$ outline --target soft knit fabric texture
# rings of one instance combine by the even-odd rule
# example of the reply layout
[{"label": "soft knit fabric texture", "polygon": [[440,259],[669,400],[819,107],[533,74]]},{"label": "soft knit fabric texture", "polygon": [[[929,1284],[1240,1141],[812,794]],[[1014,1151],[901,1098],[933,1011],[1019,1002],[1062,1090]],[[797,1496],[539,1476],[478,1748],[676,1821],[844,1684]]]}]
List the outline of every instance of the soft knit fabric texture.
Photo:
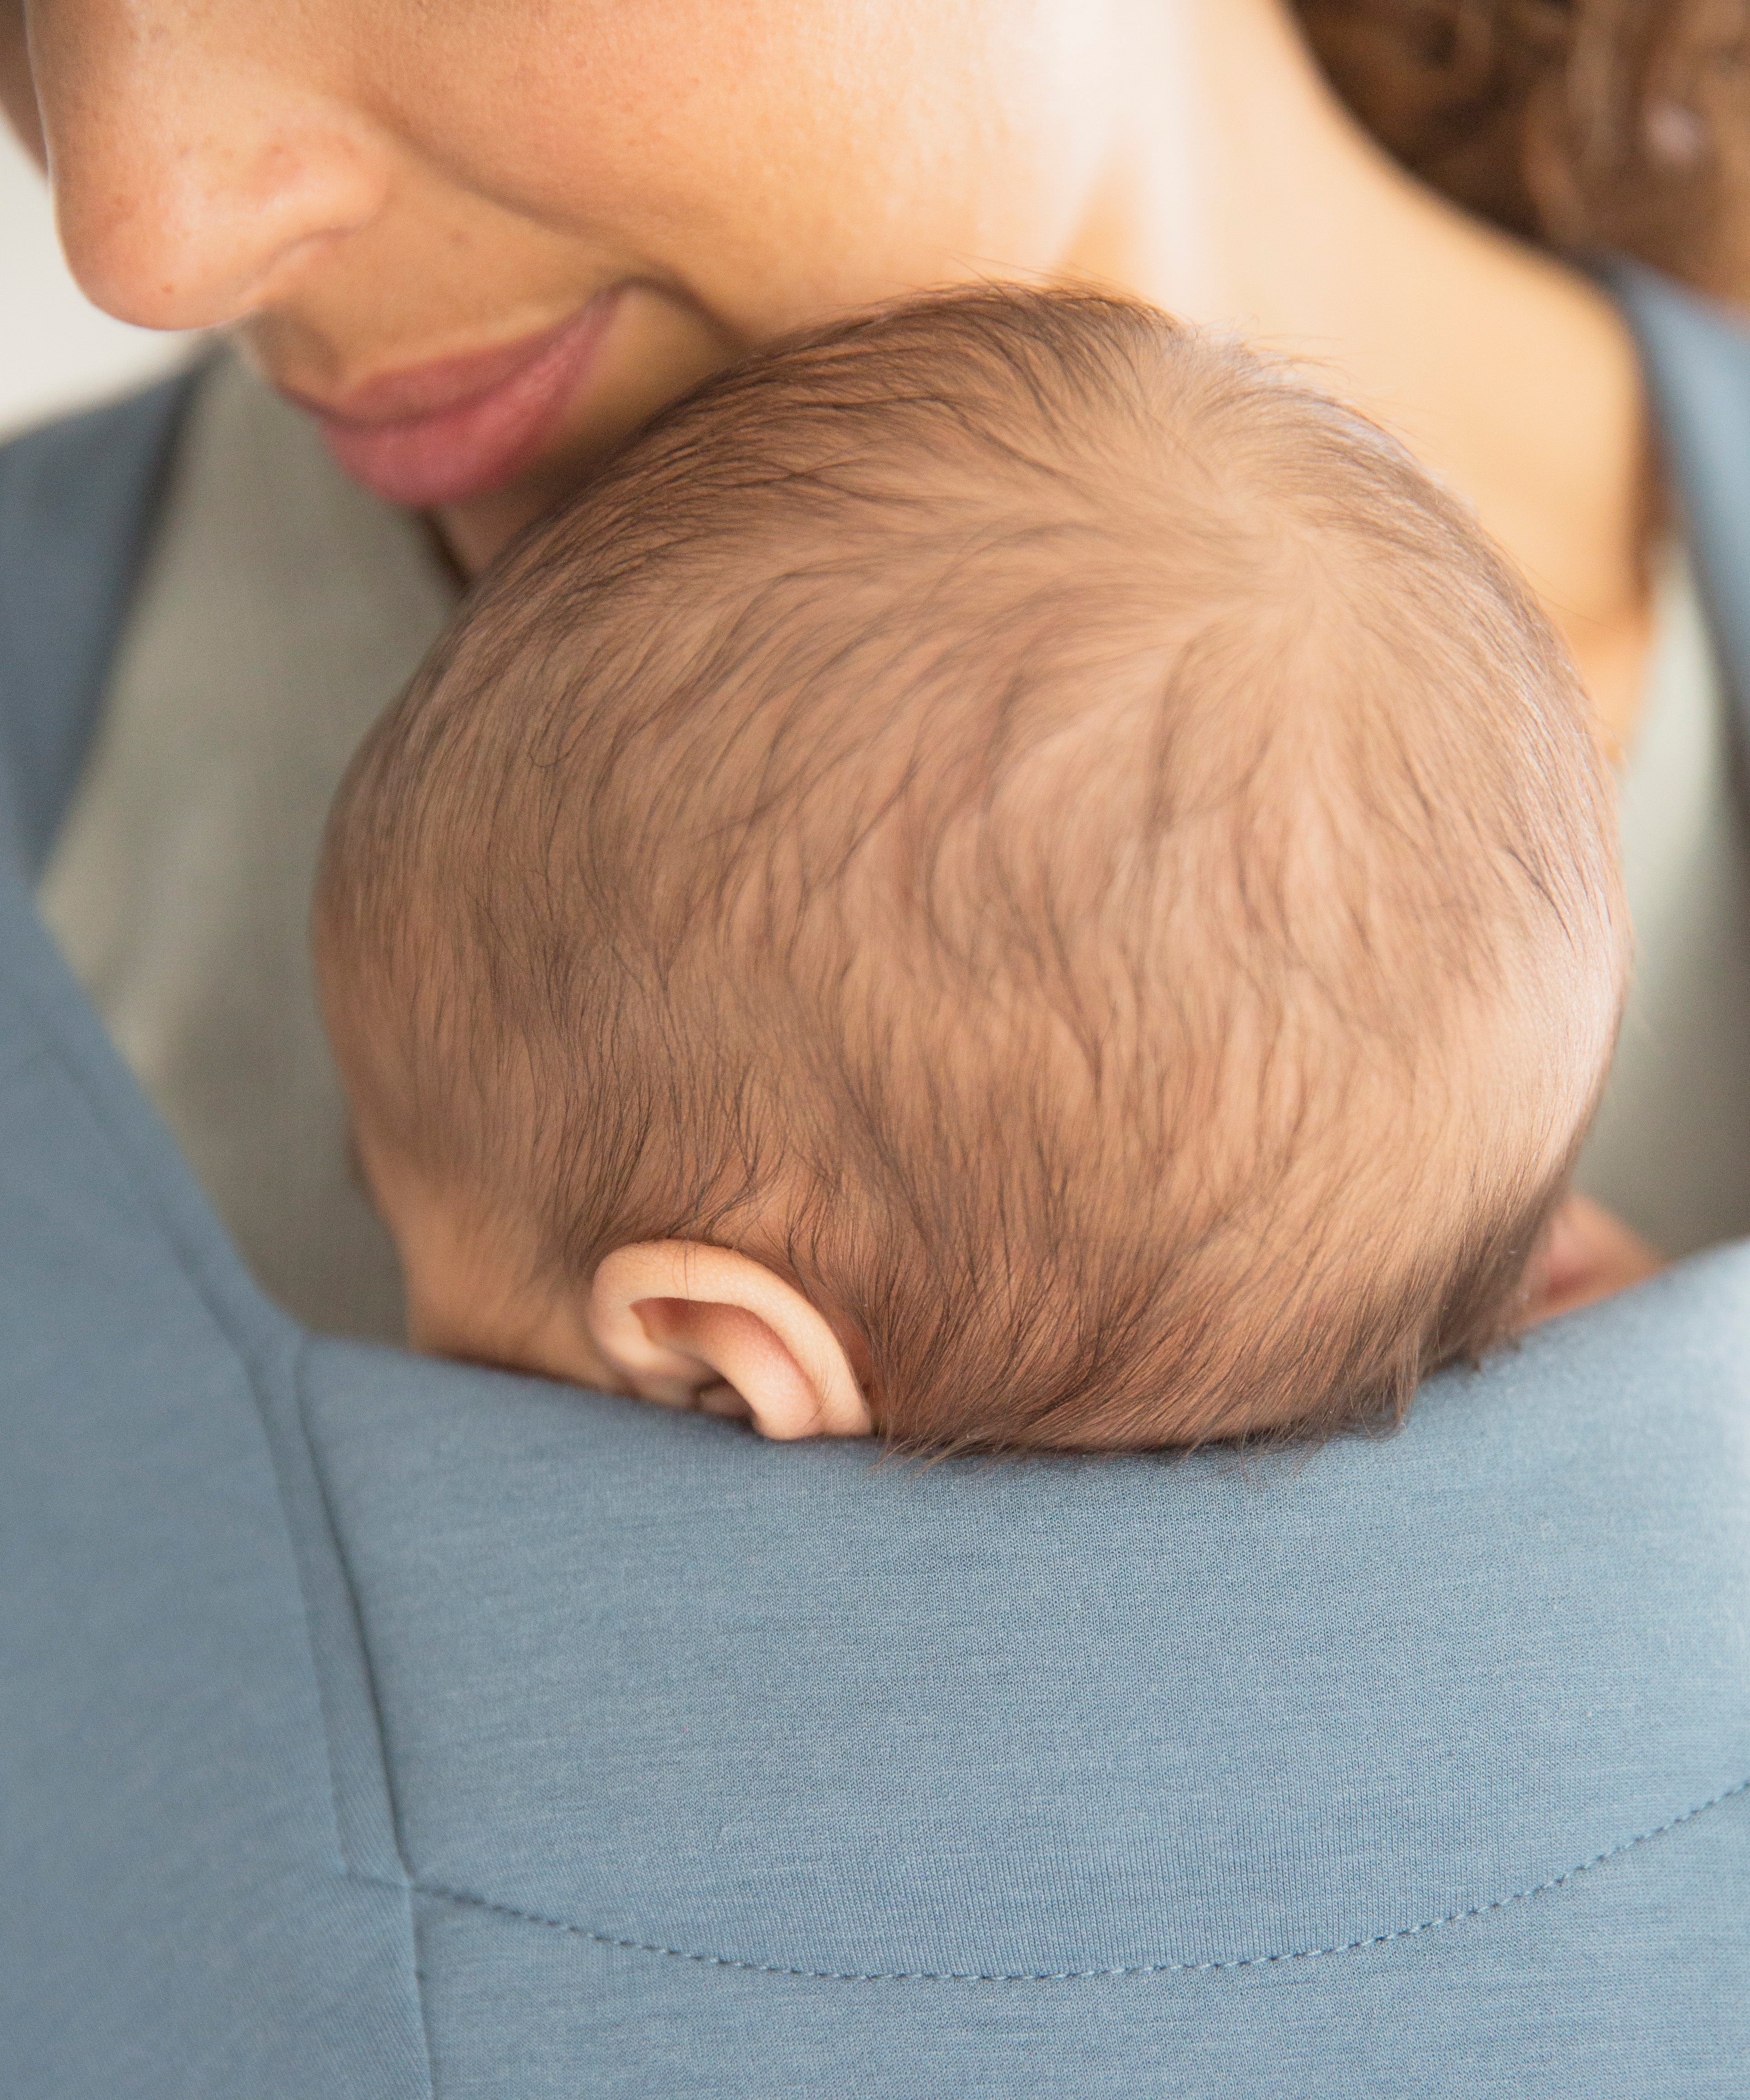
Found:
[{"label": "soft knit fabric texture", "polygon": [[2,1677],[0,2013],[13,2089],[34,2095],[571,2094],[1333,2093],[1736,2094],[1750,2023],[1750,1250],[1715,1255],[1427,1390],[1403,1436],[1259,1459],[879,1467],[866,1446],[769,1447],[726,1424],[302,1336],[260,1299],[10,883],[0,913],[0,1216]]}]

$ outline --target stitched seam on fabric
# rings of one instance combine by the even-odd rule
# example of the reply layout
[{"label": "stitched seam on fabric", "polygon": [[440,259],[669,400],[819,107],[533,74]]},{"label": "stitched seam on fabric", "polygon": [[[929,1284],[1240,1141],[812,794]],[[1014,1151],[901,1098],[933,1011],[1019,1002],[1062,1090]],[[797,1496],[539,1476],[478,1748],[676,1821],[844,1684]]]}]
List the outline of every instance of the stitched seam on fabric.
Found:
[{"label": "stitched seam on fabric", "polygon": [[687,1961],[696,1965],[804,1980],[840,1983],[1036,1983],[1092,1980],[1170,1974],[1210,1974],[1250,1970],[1360,1952],[1498,1912],[1570,1884],[1580,1877],[1750,1791],[1748,1780],[1532,1887],[1405,1926],[1342,1943],[1202,1962],[1158,1962],[1077,1970],[1029,1971],[859,1971],[818,1970],[680,1948],[604,1933],[567,1920],[529,1912],[467,1891],[415,1881],[412,1893],[433,1899],[566,1933],[608,1948]]},{"label": "stitched seam on fabric", "polygon": [[[402,1840],[400,1812],[374,1662],[365,1633],[362,1604],[314,1436],[311,1433],[306,1405],[306,1374],[312,1337],[301,1333],[291,1372],[298,1427],[308,1457],[311,1476],[346,1597],[375,1736],[377,1758],[381,1768],[394,1852],[405,1871],[406,1852]],[[343,1833],[334,1732],[328,1722],[328,1681],[321,1668],[314,1604],[303,1577],[289,1507],[284,1510],[310,1627],[310,1641],[323,1720],[337,1834]],[[263,1407],[264,1430],[271,1451],[272,1438]],[[349,1857],[342,1862],[350,1873],[353,1865]]]},{"label": "stitched seam on fabric", "polygon": [[[346,1856],[342,1832],[335,1747],[316,1651],[315,1612],[298,1548],[269,1399],[254,1351],[238,1338],[226,1307],[189,1254],[175,1216],[162,1199],[154,1178],[114,1118],[110,1105],[63,1039],[58,1016],[27,981],[21,993],[43,1031],[42,1057],[74,1092],[94,1123],[109,1141],[111,1154],[129,1187],[158,1231],[188,1286],[208,1313],[236,1363],[253,1402],[296,1573],[309,1664],[320,1722],[337,1870],[344,1880],[395,1890],[406,1904],[409,1961],[425,2060],[426,2093],[435,2089],[430,2029],[418,1961],[410,1880],[395,1882],[355,1870]],[[291,1370],[298,1435],[302,1437],[342,1571],[357,1611],[351,1570],[333,1523],[326,1483],[310,1441],[303,1405],[305,1365],[311,1341],[307,1331],[289,1321],[296,1336]],[[360,1626],[360,1648],[381,1746],[381,1710]],[[386,1751],[382,1762],[396,1850],[401,1851],[398,1818]]]},{"label": "stitched seam on fabric", "polygon": [[410,1969],[412,1975],[414,2001],[418,2014],[425,2062],[427,2096],[436,2094],[437,2076],[421,1958],[420,1921],[413,1904],[412,1884],[403,1883],[396,1889],[406,1902]]},{"label": "stitched seam on fabric", "polygon": [[[218,1308],[209,1308],[245,1370],[261,1427],[294,1568],[318,1707],[322,1723],[323,1744],[337,1857],[343,1873],[350,1868],[345,1839],[333,1732],[329,1724],[323,1674],[317,1657],[317,1628],[315,1609],[292,1532],[291,1515],[264,1400],[245,1352],[238,1348],[218,1317]],[[300,1424],[302,1428],[303,1366],[308,1348],[308,1337],[300,1336],[294,1351],[291,1370]],[[326,1493],[319,1473],[315,1476],[325,1517],[328,1516]]]},{"label": "stitched seam on fabric", "polygon": [[[42,1031],[42,1052],[50,1066],[71,1088],[108,1143],[110,1157],[172,1256],[177,1268],[223,1339],[251,1396],[297,1579],[306,1657],[320,1716],[336,1868],[344,1877],[354,1873],[343,1841],[335,1751],[316,1655],[313,1607],[299,1558],[269,1401],[254,1351],[240,1340],[223,1303],[189,1254],[177,1220],[162,1198],[155,1180],[76,1052],[64,1042],[58,1014],[27,979],[20,992]],[[302,1359],[309,1347],[308,1333],[289,1321],[294,1339],[293,1374],[301,1404]],[[317,1470],[316,1480],[327,1515],[325,1487]],[[308,1440],[299,1404],[298,1430]]]}]

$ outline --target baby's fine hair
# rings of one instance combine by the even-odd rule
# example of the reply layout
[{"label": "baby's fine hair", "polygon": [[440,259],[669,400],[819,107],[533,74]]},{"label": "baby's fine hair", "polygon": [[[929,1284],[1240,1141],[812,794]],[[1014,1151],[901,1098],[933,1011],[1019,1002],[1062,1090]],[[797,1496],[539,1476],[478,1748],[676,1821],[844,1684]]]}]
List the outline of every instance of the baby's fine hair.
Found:
[{"label": "baby's fine hair", "polygon": [[1241,1435],[1257,1420],[1315,1430],[1397,1418],[1423,1374],[1501,1334],[1609,1059],[1624,955],[1610,788],[1576,681],[1539,612],[1472,521],[1370,422],[1237,348],[1139,304],[1093,294],[976,288],[915,300],[766,349],[670,408],[495,568],[354,764],[331,818],[317,915],[328,1005],[390,1142],[480,1220],[531,1224],[542,1276],[580,1289],[616,1246],[682,1238],[746,1251],[796,1283],[845,1339],[884,1437],[901,1449],[1147,1447]]}]

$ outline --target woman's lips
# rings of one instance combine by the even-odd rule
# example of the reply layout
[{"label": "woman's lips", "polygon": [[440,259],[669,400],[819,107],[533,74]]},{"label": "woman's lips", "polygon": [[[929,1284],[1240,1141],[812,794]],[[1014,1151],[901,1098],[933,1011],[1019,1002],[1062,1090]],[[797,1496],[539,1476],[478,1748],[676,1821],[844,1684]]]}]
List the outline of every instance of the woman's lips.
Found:
[{"label": "woman's lips", "polygon": [[312,414],[334,458],[349,475],[388,501],[418,509],[460,502],[503,485],[537,458],[594,364],[618,304],[618,292],[602,293],[558,327],[500,348],[381,376],[355,390],[342,410],[287,389],[291,398]]}]

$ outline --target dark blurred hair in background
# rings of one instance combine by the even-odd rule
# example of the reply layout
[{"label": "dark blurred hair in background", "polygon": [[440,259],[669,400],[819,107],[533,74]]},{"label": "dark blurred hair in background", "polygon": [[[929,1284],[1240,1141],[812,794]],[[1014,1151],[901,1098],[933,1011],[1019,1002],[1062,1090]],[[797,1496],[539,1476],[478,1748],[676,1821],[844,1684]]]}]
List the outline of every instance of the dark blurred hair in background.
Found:
[{"label": "dark blurred hair in background", "polygon": [[1567,250],[1620,249],[1719,295],[1750,301],[1750,0],[1294,0],[1308,39],[1341,94],[1369,130],[1417,174],[1458,202],[1513,232]]}]

